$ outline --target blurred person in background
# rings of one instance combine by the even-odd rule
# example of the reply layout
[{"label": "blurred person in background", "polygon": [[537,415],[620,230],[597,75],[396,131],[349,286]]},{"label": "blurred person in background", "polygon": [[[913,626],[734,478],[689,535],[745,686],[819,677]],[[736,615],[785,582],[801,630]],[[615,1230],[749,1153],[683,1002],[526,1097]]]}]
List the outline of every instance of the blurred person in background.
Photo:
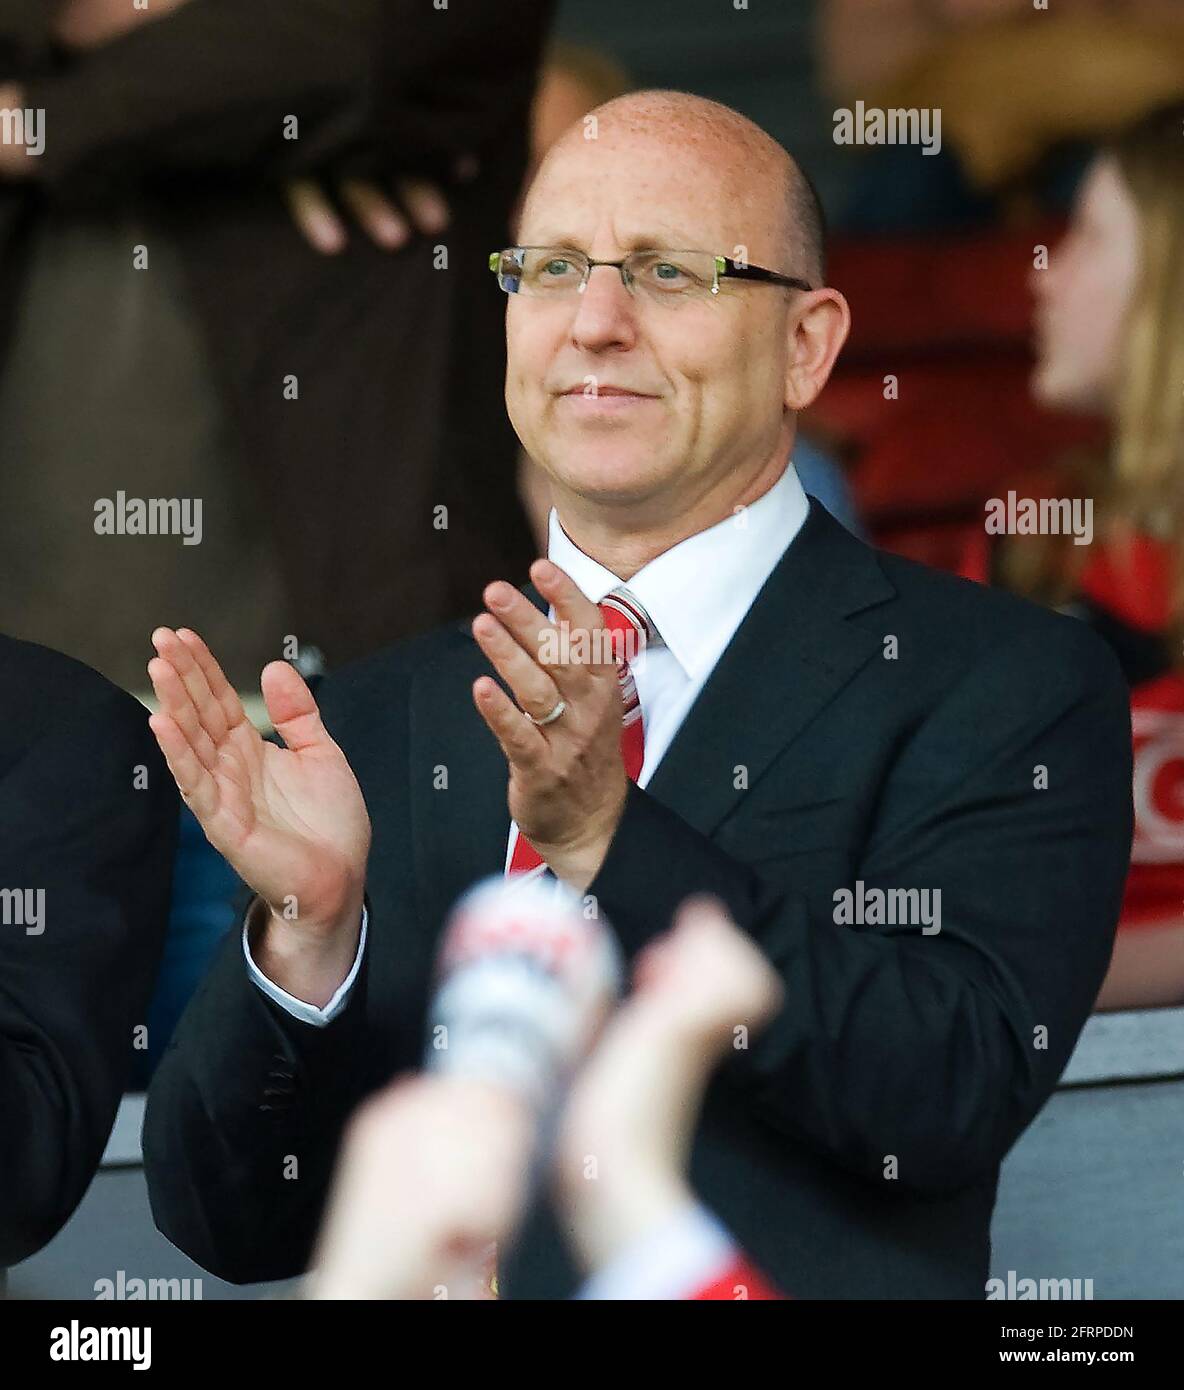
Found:
[{"label": "blurred person in background", "polygon": [[718,903],[702,899],[683,904],[668,932],[654,938],[634,962],[632,992],[610,1017],[571,1085],[553,1133],[538,1131],[536,1115],[522,1095],[506,1084],[477,1076],[423,1074],[400,1078],[365,1102],[346,1129],[330,1199],[304,1294],[321,1299],[417,1299],[466,1296],[455,1272],[493,1243],[510,1243],[524,1212],[534,1172],[557,1191],[566,1235],[586,1282],[577,1296],[586,1299],[759,1299],[779,1296],[695,1195],[687,1170],[693,1129],[709,1077],[736,1043],[737,1030],[755,1035],[774,1012],[782,991],[776,971]]},{"label": "blurred person in background", "polygon": [[[448,528],[432,515],[434,554],[414,554],[416,578],[435,577],[414,609],[390,597],[391,550],[403,554],[398,524],[422,547],[423,519],[414,505],[433,482],[447,504],[451,450],[431,395],[465,360],[456,329],[480,351],[500,352],[500,333],[481,343],[481,316],[450,287],[469,272],[464,254],[433,265],[432,234],[479,241],[501,228],[525,161],[525,118],[548,4],[525,0],[500,8],[498,23],[388,0],[220,3],[216,0],[164,0],[139,10],[116,0],[71,0],[58,6],[4,0],[0,7],[0,65],[23,78],[3,84],[6,104],[46,110],[49,139],[34,158],[13,142],[0,147],[3,206],[13,237],[6,258],[8,298],[16,300],[6,362],[30,391],[52,376],[59,394],[24,405],[14,422],[38,433],[4,432],[14,458],[52,464],[89,509],[112,454],[140,481],[206,483],[203,544],[169,563],[134,561],[156,538],[73,556],[57,533],[81,547],[74,514],[24,512],[40,564],[9,562],[24,586],[17,621],[63,627],[62,648],[89,643],[98,666],[142,684],[133,643],[117,642],[119,614],[139,598],[135,575],[150,574],[157,602],[196,602],[208,591],[212,622],[226,626],[230,674],[250,673],[290,630],[337,661],[464,606],[440,567],[465,567],[474,545],[504,546],[512,535],[481,510],[481,536],[458,540],[496,466],[498,424],[470,426],[484,443],[483,468],[473,467]],[[243,570],[244,558],[266,568],[268,551],[302,591],[278,619]],[[298,489],[300,501],[272,526],[275,508],[224,497],[226,474],[259,482],[261,497]],[[100,592],[86,612],[77,592],[50,588],[57,558],[76,559]],[[379,537],[365,524],[380,488],[402,498]],[[365,234],[326,236],[323,211],[340,203]],[[84,447],[74,475],[56,463],[70,429]],[[358,603],[351,567],[366,563],[372,591]],[[271,382],[296,390],[286,412],[275,410]],[[215,603],[221,566],[239,605]],[[83,322],[95,338],[75,347],[70,323]],[[349,252],[327,264],[306,245]],[[129,274],[141,240],[149,273]],[[100,603],[121,579],[123,604]],[[173,456],[184,448],[200,457],[184,469]],[[466,417],[472,422],[483,397],[474,393]]]},{"label": "blurred person in background", "polygon": [[[469,610],[489,572],[529,561],[529,530],[511,489],[516,447],[489,364],[505,356],[500,314],[484,283],[483,249],[502,241],[526,161],[526,119],[551,0],[438,10],[409,0],[159,0],[141,10],[126,0],[0,0],[0,108],[45,111],[44,150],[32,156],[16,141],[0,145],[0,348],[0,630],[74,655],[133,693],[145,692],[143,638],[165,612],[215,633],[230,676],[260,719],[256,674],[272,658],[294,659],[306,675]],[[234,876],[186,813],[182,820],[174,915],[139,1080],[141,1086],[233,914]],[[191,536],[99,533],[95,505],[125,499],[192,499],[202,510]]]},{"label": "blurred person in background", "polygon": [[149,998],[163,943],[177,822],[175,788],[135,701],[94,672],[52,650],[0,636],[0,1292],[5,1267],[31,1256],[60,1230],[83,1197],[100,1162],[127,1081],[134,1046],[143,1047]]},{"label": "blurred person in background", "polygon": [[[211,624],[225,634],[230,677],[251,685],[261,657],[281,655],[285,636],[337,663],[468,610],[491,564],[525,563],[530,537],[503,485],[513,468],[514,442],[486,368],[504,354],[497,315],[483,308],[471,260],[504,233],[526,163],[526,121],[551,0],[514,0],[490,10],[426,8],[410,0],[170,0],[142,11],[111,0],[71,0],[62,8],[1,0],[0,33],[9,68],[3,105],[45,111],[43,152],[0,143],[0,176],[9,227],[3,433],[22,523],[5,554],[20,589],[6,583],[0,624],[69,651],[124,685],[141,684],[134,611],[149,588],[157,604],[187,611],[204,599]],[[161,537],[96,537],[94,502],[120,488],[130,495],[203,496],[202,542],[160,558]],[[365,230],[327,257],[309,245],[320,225],[309,209],[309,181],[320,183],[322,206],[338,199]],[[385,188],[390,215],[376,217],[373,187]],[[82,574],[85,588],[63,589],[62,573]],[[463,413],[447,407],[453,392],[467,400]]]},{"label": "blurred person in background", "polygon": [[1147,118],[1110,142],[1092,163],[1075,204],[1070,229],[1045,268],[1032,270],[1038,359],[1032,382],[1037,399],[1053,408],[1105,416],[1112,429],[1109,450],[1066,479],[1076,495],[1093,499],[1093,543],[1077,546],[1071,536],[981,536],[965,559],[966,575],[1003,585],[1083,618],[1111,643],[1130,684],[1133,723],[1135,833],[1123,911],[1110,969],[1097,1001],[1100,1010],[1184,1003],[1184,390],[1184,106],[1172,106]]},{"label": "blurred person in background", "polygon": [[877,234],[976,227],[1035,208],[1064,212],[1094,141],[1184,91],[1184,10],[1178,0],[1080,0],[1038,8],[1029,0],[822,0],[819,12],[819,52],[828,88],[839,101],[882,110],[933,110],[941,119],[938,147],[882,145],[843,150],[857,158],[849,198],[835,219],[845,232]]}]

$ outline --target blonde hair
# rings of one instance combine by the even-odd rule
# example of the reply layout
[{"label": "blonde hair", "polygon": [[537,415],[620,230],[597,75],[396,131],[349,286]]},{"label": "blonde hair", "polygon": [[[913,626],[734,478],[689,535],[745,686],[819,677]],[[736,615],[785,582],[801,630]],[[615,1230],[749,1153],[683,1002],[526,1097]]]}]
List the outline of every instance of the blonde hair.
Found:
[{"label": "blonde hair", "polygon": [[[1101,152],[1115,161],[1118,172],[1136,207],[1140,232],[1140,274],[1124,326],[1109,451],[1105,457],[1079,454],[1064,461],[1082,493],[1095,497],[1099,537],[1120,550],[1138,533],[1149,535],[1168,546],[1172,564],[1168,632],[1173,666],[1184,667],[1184,105],[1173,105],[1146,116],[1109,142]],[[1070,597],[1086,558],[1084,550],[1051,538],[1041,545],[1004,547],[999,562],[1004,583],[1041,602],[1058,604]]]},{"label": "blonde hair", "polygon": [[[1114,489],[1110,504],[1115,522],[1143,530],[1173,546],[1178,560],[1184,560],[1184,107],[1173,107],[1144,120],[1108,148],[1136,206],[1141,234],[1141,273],[1126,323],[1111,455]],[[1176,592],[1177,608],[1184,608],[1184,593]]]}]

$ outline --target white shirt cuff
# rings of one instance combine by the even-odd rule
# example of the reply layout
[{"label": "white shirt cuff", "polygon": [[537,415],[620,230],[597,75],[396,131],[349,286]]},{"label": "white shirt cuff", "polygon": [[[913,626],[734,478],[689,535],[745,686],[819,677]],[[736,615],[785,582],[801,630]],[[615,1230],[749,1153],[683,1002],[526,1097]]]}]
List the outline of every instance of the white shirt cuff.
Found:
[{"label": "white shirt cuff", "polygon": [[736,1243],[719,1221],[705,1208],[698,1205],[682,1210],[633,1243],[585,1282],[576,1297],[582,1300],[652,1300],[675,1301],[686,1299],[709,1285],[738,1255]]},{"label": "white shirt cuff", "polygon": [[360,937],[357,951],[351,970],[344,981],[324,1007],[320,1008],[289,994],[262,973],[251,956],[245,921],[242,936],[242,947],[251,979],[260,990],[293,1017],[314,1027],[324,1027],[336,1017],[345,1007],[362,962],[367,933],[368,913],[363,906]]}]

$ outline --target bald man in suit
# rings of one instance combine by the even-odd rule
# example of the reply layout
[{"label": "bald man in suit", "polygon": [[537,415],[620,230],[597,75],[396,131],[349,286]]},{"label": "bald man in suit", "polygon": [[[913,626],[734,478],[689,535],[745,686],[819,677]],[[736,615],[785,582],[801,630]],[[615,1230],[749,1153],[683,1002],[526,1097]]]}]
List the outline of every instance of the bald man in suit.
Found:
[{"label": "bald man in suit", "polygon": [[[998,1165],[1051,1092],[1088,1014],[1109,958],[1131,838],[1130,733],[1124,681],[1104,646],[1079,623],[865,547],[806,497],[790,464],[797,417],[821,392],[849,328],[848,304],[825,280],[820,216],[809,185],[784,149],[734,111],[684,93],[639,92],[604,105],[549,152],[525,199],[517,242],[490,260],[507,300],[506,406],[519,438],[554,490],[548,550],[524,590],[495,579],[478,616],[331,675],[314,698],[291,667],[267,666],[262,687],[284,748],[262,744],[197,634],[160,628],[150,671],[163,708],[152,724],[187,802],[258,897],[181,1024],[149,1095],[144,1154],[159,1227],[209,1269],[237,1281],[293,1275],[307,1264],[339,1134],[352,1106],[422,1055],[437,935],[451,901],[490,872],[550,873],[589,897],[632,960],[692,893],[714,894],[778,969],[784,999],[759,1039],[737,1018],[737,1049],[711,1083],[691,1149],[690,1180],[775,1285],[804,1297],[984,1297]],[[503,1269],[503,1295],[563,1298],[577,1282],[549,1204],[540,1197]]]}]

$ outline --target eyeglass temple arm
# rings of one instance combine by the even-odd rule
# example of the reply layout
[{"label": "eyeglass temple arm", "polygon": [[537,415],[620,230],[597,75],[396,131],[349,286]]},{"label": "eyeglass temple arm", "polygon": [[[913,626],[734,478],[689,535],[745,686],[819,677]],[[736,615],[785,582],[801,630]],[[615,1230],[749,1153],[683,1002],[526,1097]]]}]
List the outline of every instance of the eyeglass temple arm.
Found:
[{"label": "eyeglass temple arm", "polygon": [[720,276],[775,283],[809,292],[813,287],[807,282],[795,277],[790,277],[759,267],[739,265],[728,258],[717,257],[718,272]]}]

